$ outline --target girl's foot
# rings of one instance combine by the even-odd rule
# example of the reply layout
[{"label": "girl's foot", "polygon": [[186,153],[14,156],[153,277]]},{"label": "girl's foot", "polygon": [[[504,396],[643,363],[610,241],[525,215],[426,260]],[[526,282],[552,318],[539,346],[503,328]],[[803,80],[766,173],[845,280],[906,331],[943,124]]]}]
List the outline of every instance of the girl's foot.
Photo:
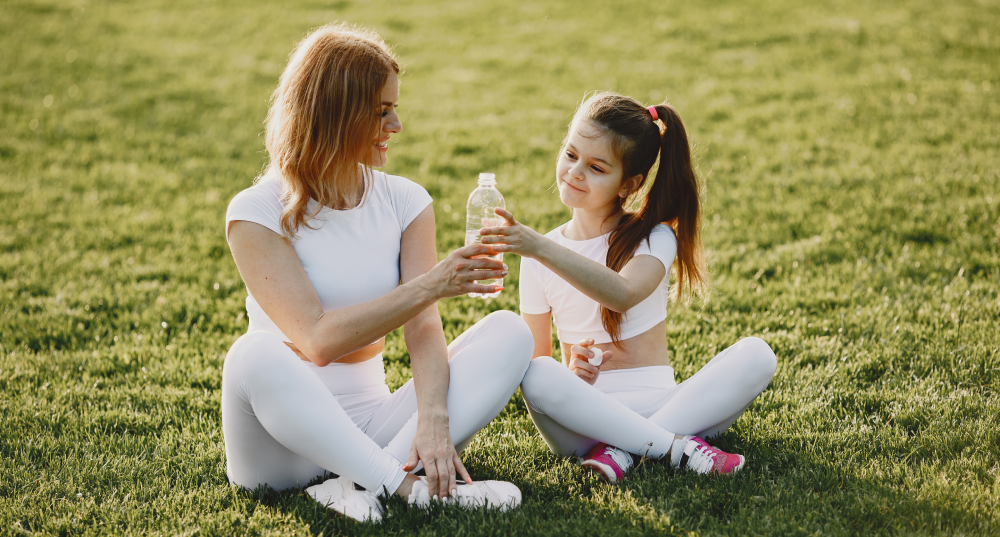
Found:
[{"label": "girl's foot", "polygon": [[700,437],[694,436],[684,436],[675,439],[671,450],[671,463],[674,468],[684,468],[692,470],[700,474],[712,473],[727,474],[734,473],[742,469],[745,464],[745,459],[742,455],[726,453],[719,449],[710,445]]},{"label": "girl's foot", "polygon": [[633,460],[632,455],[618,448],[602,443],[598,443],[588,454],[581,463],[582,467],[597,471],[611,483],[615,483],[622,479],[633,465]]}]

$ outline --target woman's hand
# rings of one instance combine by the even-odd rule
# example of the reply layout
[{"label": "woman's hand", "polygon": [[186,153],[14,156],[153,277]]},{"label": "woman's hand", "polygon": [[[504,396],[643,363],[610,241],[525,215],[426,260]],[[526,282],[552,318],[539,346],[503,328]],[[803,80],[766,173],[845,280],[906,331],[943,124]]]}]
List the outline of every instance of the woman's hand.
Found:
[{"label": "woman's hand", "polygon": [[417,431],[411,446],[407,461],[403,468],[404,471],[412,471],[417,465],[418,461],[423,462],[428,485],[429,493],[432,497],[445,498],[453,495],[457,489],[456,473],[467,483],[472,483],[472,480],[460,459],[450,435],[447,411],[419,413]]},{"label": "woman's hand", "polygon": [[500,253],[494,246],[480,244],[473,244],[456,250],[434,266],[423,278],[421,285],[438,298],[448,298],[470,293],[492,294],[503,289],[501,285],[483,285],[475,283],[476,280],[500,279],[508,275],[507,266],[503,263],[490,257]]},{"label": "woman's hand", "polygon": [[[572,372],[585,381],[592,385],[596,382],[600,371],[600,366],[594,366],[589,363],[589,359],[594,357],[595,353],[591,348],[594,343],[594,339],[584,339],[578,344],[572,346],[569,367]],[[602,364],[612,357],[613,350],[603,351],[603,359]]]},{"label": "woman's hand", "polygon": [[497,227],[488,227],[480,230],[482,244],[495,244],[496,252],[512,253],[531,258],[538,256],[542,247],[547,240],[544,236],[536,232],[532,229],[516,221],[512,213],[500,208],[496,208],[494,213],[505,219],[508,225]]}]

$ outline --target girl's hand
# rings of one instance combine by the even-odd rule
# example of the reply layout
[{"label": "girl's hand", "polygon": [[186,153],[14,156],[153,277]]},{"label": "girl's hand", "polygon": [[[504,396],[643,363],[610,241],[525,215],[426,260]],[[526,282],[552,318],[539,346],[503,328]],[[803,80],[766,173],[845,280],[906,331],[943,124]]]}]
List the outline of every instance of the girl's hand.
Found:
[{"label": "girl's hand", "polygon": [[545,237],[536,232],[532,229],[516,221],[512,213],[500,208],[496,208],[494,213],[505,219],[507,225],[499,227],[488,227],[480,230],[482,244],[495,244],[496,252],[513,253],[526,257],[537,257],[543,244],[546,240]]},{"label": "girl's hand", "polygon": [[[591,348],[594,343],[594,339],[583,339],[579,344],[571,346],[571,353],[569,367],[572,372],[585,381],[592,385],[596,382],[600,371],[600,366],[591,365],[588,361],[596,355]],[[603,360],[602,364],[612,357],[612,351],[603,351]]]},{"label": "girl's hand", "polygon": [[408,458],[403,470],[408,472],[416,468],[418,461],[423,463],[428,485],[428,491],[431,496],[443,499],[452,496],[457,489],[456,474],[471,485],[472,481],[455,448],[450,435],[447,411],[418,416],[417,432],[411,445]]},{"label": "girl's hand", "polygon": [[508,275],[507,265],[489,257],[500,253],[493,245],[473,244],[456,250],[434,266],[428,273],[422,276],[421,286],[428,290],[437,298],[448,298],[470,293],[493,293],[504,289],[499,285],[482,285],[474,282],[477,280],[499,279]]}]

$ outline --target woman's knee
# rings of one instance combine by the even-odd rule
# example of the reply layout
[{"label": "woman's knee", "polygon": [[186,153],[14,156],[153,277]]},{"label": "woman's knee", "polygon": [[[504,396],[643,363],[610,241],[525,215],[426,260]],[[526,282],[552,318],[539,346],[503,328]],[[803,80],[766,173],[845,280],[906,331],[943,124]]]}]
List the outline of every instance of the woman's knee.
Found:
[{"label": "woman's knee", "polygon": [[511,358],[523,363],[526,368],[530,360],[534,347],[533,337],[530,330],[524,320],[514,312],[507,310],[498,310],[488,315],[484,320],[489,326],[489,331],[501,334],[504,341],[509,341],[512,346]]}]

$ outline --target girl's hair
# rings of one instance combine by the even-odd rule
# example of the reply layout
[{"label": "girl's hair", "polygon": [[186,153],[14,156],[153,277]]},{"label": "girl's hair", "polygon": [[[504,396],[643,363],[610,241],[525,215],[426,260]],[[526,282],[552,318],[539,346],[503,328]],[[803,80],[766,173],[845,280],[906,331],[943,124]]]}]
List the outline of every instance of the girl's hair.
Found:
[{"label": "girl's hair", "polygon": [[[618,273],[633,256],[636,249],[661,222],[673,228],[678,243],[677,254],[672,268],[675,272],[677,282],[673,298],[680,299],[683,287],[687,284],[686,302],[693,293],[703,295],[706,288],[706,276],[703,247],[700,236],[700,206],[698,181],[693,167],[690,148],[683,122],[675,109],[665,103],[654,106],[660,122],[654,121],[648,109],[634,99],[609,92],[593,94],[580,106],[574,118],[574,123],[582,119],[590,120],[607,137],[614,155],[623,165],[623,182],[637,175],[642,177],[626,197],[617,199],[623,211],[634,200],[642,203],[637,213],[626,211],[610,234],[606,265]],[[611,336],[615,346],[619,346],[623,314],[601,307],[602,325]],[[655,176],[644,189],[648,175],[659,155],[659,165]]]},{"label": "girl's hair", "polygon": [[[266,148],[270,158],[269,167],[277,171],[281,179],[284,208],[280,218],[281,228],[286,237],[293,239],[299,226],[304,225],[324,206],[334,208],[352,208],[358,203],[357,194],[364,191],[364,181],[369,172],[362,164],[370,154],[380,128],[381,92],[391,73],[399,74],[400,70],[392,52],[383,40],[372,31],[341,23],[326,25],[312,32],[297,45],[274,93],[266,124]],[[319,203],[311,214],[308,208],[311,198]]]}]

